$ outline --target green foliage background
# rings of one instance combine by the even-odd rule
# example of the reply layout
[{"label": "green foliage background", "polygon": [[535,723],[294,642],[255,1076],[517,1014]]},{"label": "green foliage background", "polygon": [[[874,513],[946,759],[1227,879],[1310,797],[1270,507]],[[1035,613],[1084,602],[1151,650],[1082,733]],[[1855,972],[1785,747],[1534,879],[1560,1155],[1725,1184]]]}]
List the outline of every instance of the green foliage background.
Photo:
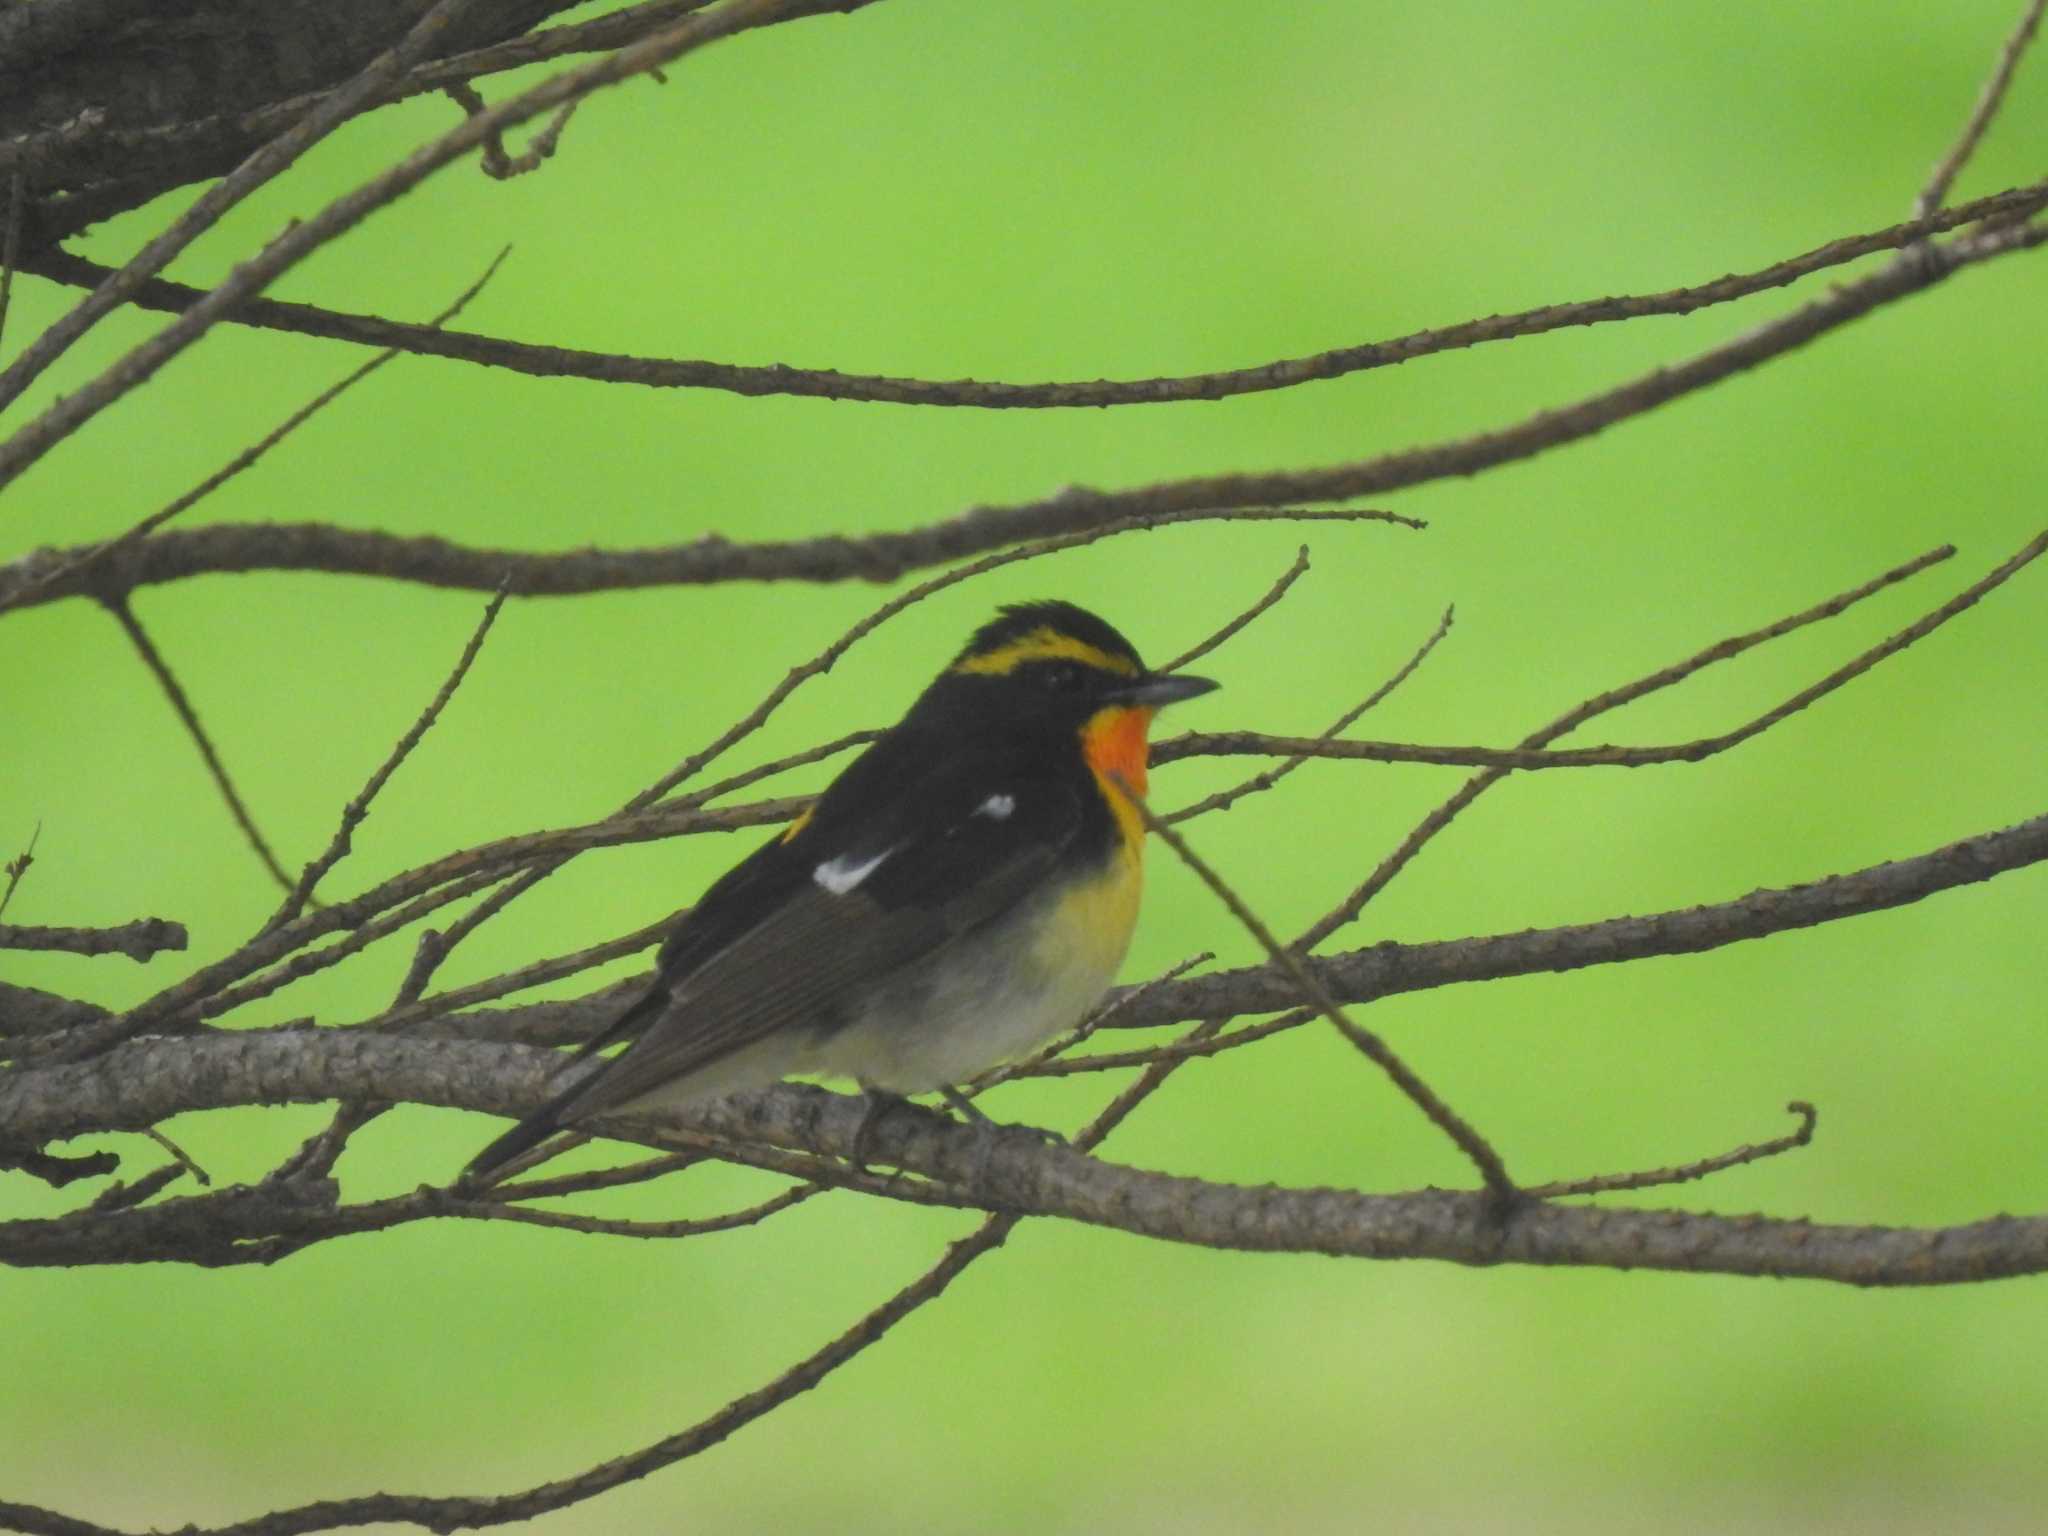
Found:
[{"label": "green foliage background", "polygon": [[[1544,302],[1689,284],[1902,218],[2015,16],[2014,1],[1382,6],[894,2],[729,43],[585,106],[544,173],[501,185],[458,166],[284,280],[279,295],[414,318],[437,311],[509,240],[517,250],[462,325],[567,346],[944,377],[1125,377],[1242,365]],[[2048,1487],[2039,1450],[2048,1334],[2038,1282],[1876,1295],[1810,1284],[1209,1254],[1039,1222],[843,1374],[705,1456],[549,1523],[552,1529],[1034,1530],[1157,1529],[2024,1529]],[[1098,608],[1165,657],[1253,598],[1308,539],[1315,567],[1291,600],[1213,660],[1227,687],[1181,723],[1311,732],[1391,670],[1455,600],[1453,637],[1365,734],[1505,744],[1573,702],[1953,539],[1961,557],[1907,590],[1604,723],[1593,739],[1683,740],[1744,720],[1990,568],[2041,524],[2043,259],[1978,270],[1747,376],[1536,462],[1397,498],[1432,529],[1183,527],[1011,569],[912,611],[802,691],[743,761],[890,717],[995,601],[1058,593]],[[816,1346],[925,1265],[969,1219],[828,1196],[751,1233],[663,1246],[449,1222],[318,1248],[265,1271],[11,1272],[0,1490],[115,1523],[170,1526],[370,1490],[488,1493],[567,1473],[683,1426]],[[402,359],[188,520],[315,520],[538,550],[892,529],[1058,488],[1350,459],[1502,424],[1711,345],[1795,302],[1778,294],[1694,316],[1560,334],[1225,403],[1070,413],[945,411],[609,388]],[[1368,1015],[1533,1180],[1683,1160],[1780,1131],[1788,1097],[1820,1104],[1815,1147],[1678,1194],[1682,1204],[1849,1221],[1944,1223],[2044,1205],[2042,937],[2048,880],[2039,869],[1893,913],[1714,954],[1390,1000]],[[1927,643],[1734,755],[1696,767],[1526,776],[1481,801],[1342,941],[1455,937],[1693,904],[1914,853],[2042,811],[2044,578],[2034,572]],[[883,595],[867,586],[736,586],[514,603],[444,722],[379,803],[333,893],[472,841],[599,816],[710,736]],[[275,902],[162,701],[104,613],[75,600],[0,625],[0,852],[42,838],[13,921],[185,920],[194,953],[152,963],[8,957],[9,977],[120,1006],[239,941]],[[144,590],[135,607],[179,669],[286,862],[302,861],[448,668],[483,599],[366,580],[261,575]],[[1395,1189],[1469,1177],[1348,1047],[1308,1029],[1183,1074],[1104,1155],[1217,1178]],[[360,358],[336,345],[225,328],[20,481],[0,526],[0,555],[107,536],[168,499]],[[1197,830],[1198,842],[1283,931],[1321,912],[1459,780],[1455,770],[1324,764]],[[741,848],[711,839],[588,856],[491,927],[442,976],[453,984],[624,931],[685,902]],[[452,119],[431,98],[352,127],[173,268],[198,284]],[[446,1178],[491,1131],[484,1119],[413,1110],[379,1122],[343,1164],[352,1196]],[[1129,974],[1208,948],[1243,963],[1251,946],[1163,856]],[[192,1116],[170,1128],[219,1181],[255,1177],[325,1115]],[[363,1018],[389,997],[405,958],[395,948],[248,1010],[248,1023]],[[1959,196],[2039,175],[2048,66],[2034,60]],[[712,1170],[604,1208],[706,1214],[758,1195],[765,1180]],[[1072,1126],[1113,1089],[1091,1080],[1004,1090],[999,1114]],[[37,395],[70,390],[161,322],[130,314],[101,326]],[[15,347],[73,297],[22,281],[7,337]],[[1188,764],[1154,781],[1170,806],[1244,765]],[[103,228],[84,249],[117,261],[168,213]],[[12,1179],[0,1212],[37,1215],[76,1203]]]}]

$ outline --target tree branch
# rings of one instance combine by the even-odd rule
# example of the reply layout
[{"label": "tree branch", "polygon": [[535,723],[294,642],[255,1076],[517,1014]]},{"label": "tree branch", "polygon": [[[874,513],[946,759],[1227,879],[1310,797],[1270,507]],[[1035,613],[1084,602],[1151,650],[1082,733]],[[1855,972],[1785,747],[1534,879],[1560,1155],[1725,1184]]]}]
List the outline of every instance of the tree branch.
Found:
[{"label": "tree branch", "polygon": [[[1220,400],[1325,381],[1449,351],[1576,327],[1691,313],[1790,285],[1803,278],[1881,251],[1907,248],[1931,237],[1984,219],[2027,216],[2048,203],[2048,183],[2033,183],[1867,233],[1843,237],[1754,271],[1677,289],[1557,303],[1244,367],[1183,376],[1037,383],[921,379],[782,365],[752,365],[603,353],[434,328],[275,300],[252,300],[227,317],[235,323],[416,353],[549,378],[569,378],[661,388],[715,389],[745,396],[788,396],[924,406],[990,409],[1067,409]],[[68,252],[52,249],[33,254],[22,269],[51,281],[83,286],[104,280],[107,269]],[[133,295],[139,306],[180,315],[207,299],[207,290],[155,280]]]},{"label": "tree branch", "polygon": [[188,932],[182,924],[159,918],[148,918],[113,927],[59,927],[0,924],[0,949],[70,953],[83,956],[121,954],[141,964],[166,951],[183,951],[188,945]]},{"label": "tree branch", "polygon": [[[1582,1265],[1822,1279],[1869,1286],[1955,1283],[2048,1271],[2048,1218],[2003,1217],[1943,1230],[1830,1225],[1748,1216],[1734,1218],[1674,1211],[1525,1205],[1503,1212],[1488,1195],[1440,1192],[1379,1195],[1332,1189],[1251,1188],[1130,1169],[1025,1136],[987,1136],[935,1114],[896,1114],[873,1124],[864,1147],[875,1159],[930,1179],[1004,1214],[1062,1217],[1154,1238],[1215,1248],[1379,1258],[1434,1258],[1467,1264]],[[514,1115],[535,1109],[549,1093],[559,1056],[544,1050],[332,1030],[131,1042],[90,1066],[45,1068],[0,1079],[0,1120],[12,1138],[51,1139],[97,1130],[140,1129],[170,1114],[202,1109],[353,1098],[390,1099]],[[735,1095],[690,1116],[689,1125],[717,1136],[851,1159],[868,1110],[862,1097],[786,1084],[757,1094]],[[318,1190],[283,1196],[270,1185],[121,1212],[107,1231],[130,1219],[164,1242],[201,1211],[212,1232],[254,1233],[264,1213],[319,1205]],[[0,1224],[0,1256],[14,1263],[82,1262],[76,1218]]]}]

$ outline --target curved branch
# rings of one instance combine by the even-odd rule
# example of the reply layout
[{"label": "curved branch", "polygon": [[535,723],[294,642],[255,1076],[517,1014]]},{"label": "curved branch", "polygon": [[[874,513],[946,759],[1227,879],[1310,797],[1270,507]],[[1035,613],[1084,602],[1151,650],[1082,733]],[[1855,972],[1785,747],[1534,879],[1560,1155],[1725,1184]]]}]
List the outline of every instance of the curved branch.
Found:
[{"label": "curved branch", "polygon": [[[2028,215],[2048,203],[2048,182],[2021,186],[1878,230],[1837,239],[1759,269],[1670,290],[1551,304],[1250,366],[1183,376],[1031,383],[923,379],[781,365],[750,365],[596,352],[442,329],[270,299],[245,303],[230,317],[235,323],[502,368],[539,378],[570,378],[653,387],[714,389],[745,396],[784,396],[923,406],[990,409],[1084,408],[1219,400],[1331,380],[1436,354],[1525,336],[1654,316],[1682,316],[1792,284],[1812,274],[1988,218]],[[77,287],[104,283],[111,269],[54,248],[31,256],[22,270]],[[155,280],[137,289],[133,300],[143,308],[181,314],[207,298],[207,290]]]},{"label": "curved branch", "polygon": [[[42,548],[0,568],[0,607],[30,607],[68,597],[102,596],[202,575],[272,570],[368,576],[461,590],[494,591],[502,582],[519,597],[570,596],[657,586],[709,584],[733,581],[889,582],[915,570],[994,551],[1031,539],[1084,533],[1124,519],[1098,516],[1055,497],[1006,516],[975,510],[918,529],[864,536],[739,543],[713,533],[684,544],[634,549],[536,552],[468,547],[430,536],[408,537],[322,524],[227,524],[160,534],[109,552],[90,572],[65,569],[101,547]],[[1248,520],[1381,520],[1420,528],[1416,520],[1372,511],[1323,511],[1280,507],[1218,513]]]},{"label": "curved branch", "polygon": [[[1075,487],[1036,501],[978,508],[920,530],[855,538],[738,545],[715,535],[658,551],[544,555],[480,554],[435,540],[345,533],[318,525],[198,530],[142,542],[102,569],[100,591],[216,571],[320,569],[492,591],[510,568],[514,593],[557,594],[676,582],[892,579],[903,571],[1037,537],[1078,532],[1114,521],[1201,510],[1282,508],[1301,501],[1352,500],[1512,463],[1584,438],[1782,354],[1889,303],[1938,283],[1963,268],[2048,243],[2048,224],[2004,226],[1924,249],[1918,260],[1893,263],[1723,345],[1558,409],[1542,411],[1506,428],[1359,461],[1308,469],[1189,478],[1108,493]],[[0,572],[0,599],[21,606],[82,593],[59,577],[27,592],[80,551],[42,551]],[[16,434],[25,455],[39,454],[49,427],[32,424]],[[0,444],[0,481],[25,460]]]}]

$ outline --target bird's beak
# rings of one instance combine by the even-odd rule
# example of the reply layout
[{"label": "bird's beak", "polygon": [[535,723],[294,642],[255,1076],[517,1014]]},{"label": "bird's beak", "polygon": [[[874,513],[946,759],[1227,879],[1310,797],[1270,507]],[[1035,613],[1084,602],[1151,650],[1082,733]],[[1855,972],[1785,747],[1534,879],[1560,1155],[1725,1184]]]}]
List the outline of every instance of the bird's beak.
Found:
[{"label": "bird's beak", "polygon": [[1210,692],[1220,686],[1215,680],[1178,673],[1146,675],[1115,691],[1111,698],[1117,703],[1154,710]]}]

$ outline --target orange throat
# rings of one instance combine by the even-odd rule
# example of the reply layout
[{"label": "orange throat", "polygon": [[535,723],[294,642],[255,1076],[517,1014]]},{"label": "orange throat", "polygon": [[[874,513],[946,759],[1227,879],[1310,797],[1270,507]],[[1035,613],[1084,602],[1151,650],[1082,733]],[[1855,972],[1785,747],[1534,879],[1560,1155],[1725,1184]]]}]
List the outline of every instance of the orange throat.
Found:
[{"label": "orange throat", "polygon": [[1084,756],[1108,798],[1128,848],[1133,851],[1142,845],[1143,823],[1127,794],[1144,795],[1147,791],[1148,742],[1147,733],[1154,710],[1142,707],[1117,706],[1100,710],[1085,723],[1081,733]]}]

